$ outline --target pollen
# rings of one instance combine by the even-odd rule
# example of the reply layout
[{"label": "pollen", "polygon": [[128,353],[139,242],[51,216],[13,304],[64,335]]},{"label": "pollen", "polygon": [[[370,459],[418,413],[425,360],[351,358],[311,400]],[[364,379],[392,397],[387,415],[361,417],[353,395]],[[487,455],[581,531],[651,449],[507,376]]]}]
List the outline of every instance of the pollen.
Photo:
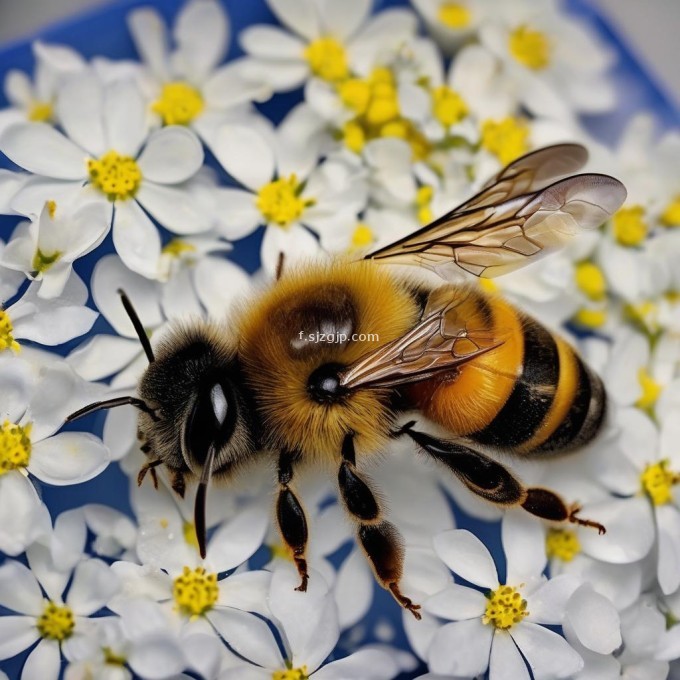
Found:
[{"label": "pollen", "polygon": [[301,217],[305,209],[315,203],[314,199],[303,199],[300,195],[303,187],[294,173],[288,177],[277,179],[263,186],[258,192],[256,200],[256,206],[268,222],[272,222],[282,227],[287,227],[293,222]]},{"label": "pollen", "polygon": [[346,52],[342,43],[332,36],[324,36],[313,41],[304,49],[304,56],[308,63],[313,74],[328,82],[336,82],[346,79],[350,74]]},{"label": "pollen", "polygon": [[10,348],[15,352],[20,352],[20,346],[13,336],[13,325],[8,313],[0,308],[0,352]]},{"label": "pollen", "polygon": [[544,69],[549,66],[551,54],[551,45],[549,40],[545,34],[526,25],[521,25],[510,33],[509,40],[509,49],[512,56],[521,64],[533,70],[539,71]]},{"label": "pollen", "polygon": [[356,226],[352,234],[350,247],[350,251],[355,250],[360,250],[369,246],[375,241],[375,238],[372,229],[366,224],[360,221]]},{"label": "pollen", "polygon": [[110,150],[98,159],[90,159],[87,164],[89,176],[93,185],[107,197],[110,202],[129,199],[135,195],[142,181],[142,174],[136,162],[132,157],[120,155],[116,151]]},{"label": "pollen", "polygon": [[218,599],[219,591],[217,583],[217,573],[207,573],[204,568],[198,567],[193,570],[185,566],[182,574],[175,579],[173,585],[173,595],[176,607],[180,612],[190,617],[201,616],[214,607]]},{"label": "pollen", "polygon": [[291,668],[284,670],[277,670],[272,672],[272,680],[308,680],[309,676],[308,677],[307,665],[296,668]]},{"label": "pollen", "polygon": [[487,595],[488,601],[485,612],[482,620],[484,624],[491,624],[499,629],[506,630],[519,623],[530,613],[527,610],[527,603],[516,588],[505,585],[498,588]]},{"label": "pollen", "polygon": [[417,216],[421,224],[426,224],[432,221],[433,215],[431,208],[431,203],[434,191],[433,187],[429,185],[422,185],[417,191],[415,200],[417,209]]},{"label": "pollen", "polygon": [[634,404],[639,408],[649,412],[653,409],[663,389],[661,385],[653,379],[646,368],[644,366],[638,370],[638,380],[643,393]]},{"label": "pollen", "polygon": [[550,529],[547,534],[546,539],[546,550],[547,556],[551,559],[555,558],[565,562],[571,562],[581,551],[581,546],[577,535],[575,531],[567,529]]},{"label": "pollen", "polygon": [[680,226],[680,194],[677,194],[666,207],[660,218],[661,224],[667,227],[675,227]]},{"label": "pollen", "polygon": [[573,320],[577,325],[585,328],[594,329],[602,327],[607,322],[607,313],[606,309],[582,308],[574,315]]},{"label": "pollen", "polygon": [[152,111],[161,117],[165,125],[188,125],[201,114],[204,108],[204,102],[200,92],[195,88],[185,82],[179,81],[177,82],[170,82],[163,85],[160,96],[151,106]]},{"label": "pollen", "polygon": [[575,269],[575,280],[578,287],[588,298],[594,301],[601,301],[605,299],[607,289],[606,282],[603,272],[598,266],[591,262],[586,261],[578,264]]},{"label": "pollen", "polygon": [[665,459],[657,463],[648,465],[642,473],[640,479],[643,492],[647,495],[655,506],[665,505],[673,501],[672,487],[676,484],[680,483],[680,474],[669,469],[670,460]]},{"label": "pollen", "polygon": [[0,476],[12,470],[27,467],[29,463],[32,447],[30,436],[32,425],[21,426],[5,420],[2,426],[0,426]]},{"label": "pollen", "polygon": [[639,246],[646,238],[648,233],[648,226],[644,218],[645,211],[642,206],[636,205],[621,209],[613,216],[612,220],[614,235],[619,244],[629,247]]},{"label": "pollen", "polygon": [[56,212],[57,205],[55,201],[53,200],[48,200],[45,204],[45,208],[47,209],[49,217],[53,220],[55,216]]},{"label": "pollen", "polygon": [[75,626],[75,620],[71,608],[65,605],[58,605],[51,601],[46,604],[42,613],[38,618],[36,624],[38,630],[42,638],[61,642],[69,638],[73,633]]},{"label": "pollen", "polygon": [[434,116],[445,128],[456,124],[463,120],[468,113],[468,109],[462,97],[455,91],[447,86],[443,85],[432,90],[432,112]]},{"label": "pollen", "polygon": [[199,545],[196,532],[195,526],[192,522],[184,521],[183,526],[183,536],[186,543],[190,546],[196,549],[197,553],[199,550]]},{"label": "pollen", "polygon": [[162,254],[178,258],[186,254],[196,252],[196,247],[192,244],[177,238],[171,240],[163,247]]},{"label": "pollen", "polygon": [[48,122],[53,120],[54,112],[53,106],[50,102],[38,101],[34,101],[31,105],[28,111],[28,119],[33,122]]},{"label": "pollen", "polygon": [[440,5],[437,13],[437,17],[440,22],[446,26],[453,29],[463,29],[469,26],[471,22],[471,11],[467,6],[461,3],[453,2],[445,2]]},{"label": "pollen", "polygon": [[506,165],[526,153],[529,149],[528,141],[529,129],[525,121],[520,118],[512,117],[507,117],[500,120],[487,120],[482,123],[481,132],[481,146],[488,151],[496,156],[502,164]]}]

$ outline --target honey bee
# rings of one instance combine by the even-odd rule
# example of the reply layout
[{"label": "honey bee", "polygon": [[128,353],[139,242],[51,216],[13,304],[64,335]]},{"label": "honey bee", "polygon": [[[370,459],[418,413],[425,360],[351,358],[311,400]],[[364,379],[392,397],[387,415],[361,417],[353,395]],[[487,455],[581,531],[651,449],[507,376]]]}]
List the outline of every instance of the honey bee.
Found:
[{"label": "honey bee", "polygon": [[[300,576],[299,591],[307,589],[307,519],[296,488],[297,469],[306,463],[330,466],[337,475],[339,494],[379,583],[419,619],[419,607],[400,591],[404,549],[397,528],[385,518],[372,482],[358,470],[357,460],[384,452],[394,438],[408,437],[428,456],[445,466],[473,493],[504,508],[518,506],[541,519],[605,528],[579,516],[579,508],[545,487],[526,487],[493,453],[536,459],[567,453],[591,441],[602,427],[607,400],[601,380],[588,368],[569,344],[502,298],[460,280],[461,271],[480,277],[494,277],[531,263],[563,245],[582,230],[601,226],[623,203],[627,191],[617,179],[601,174],[575,174],[587,161],[586,149],[572,143],[535,150],[505,167],[472,198],[415,233],[351,263],[342,259],[290,269],[224,326],[199,323],[176,328],[153,349],[127,297],[122,299],[150,362],[134,396],[98,402],[71,415],[71,420],[98,409],[130,404],[139,408],[138,429],[147,461],[137,480],[165,464],[174,490],[183,497],[187,480],[199,479],[195,505],[195,525],[201,554],[205,557],[205,501],[211,478],[226,479],[258,455],[276,457],[278,486],[275,514],[283,541],[289,549]],[[423,284],[380,264],[406,264],[430,269],[449,282],[437,287]],[[430,422],[449,434],[443,439],[427,431]],[[311,342],[323,334],[334,342]]]}]

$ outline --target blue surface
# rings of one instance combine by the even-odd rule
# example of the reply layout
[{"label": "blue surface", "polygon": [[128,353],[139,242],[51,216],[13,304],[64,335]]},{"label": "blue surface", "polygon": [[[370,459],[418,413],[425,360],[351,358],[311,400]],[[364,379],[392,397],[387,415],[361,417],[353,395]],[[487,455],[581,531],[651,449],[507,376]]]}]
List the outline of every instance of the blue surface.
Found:
[{"label": "blue surface", "polygon": [[[49,27],[38,34],[0,47],[0,83],[10,69],[19,69],[32,73],[34,63],[29,44],[32,38],[70,45],[88,58],[98,55],[116,59],[137,58],[125,22],[126,15],[132,8],[153,5],[170,24],[184,0],[123,0]],[[614,74],[622,105],[613,115],[587,118],[586,125],[600,139],[613,144],[632,114],[642,110],[650,110],[655,113],[662,128],[677,126],[680,121],[678,113],[630,52],[587,0],[567,0],[569,9],[589,22],[598,34],[616,50],[619,59]],[[70,487],[42,487],[43,498],[54,516],[67,509],[94,502],[107,504],[129,512],[126,479],[116,466],[112,467],[92,482]],[[231,18],[232,34],[229,59],[242,54],[235,37],[245,26],[255,23],[275,23],[274,17],[263,0],[223,0]],[[371,630],[374,624],[387,616],[397,625],[398,633],[395,644],[406,648],[406,640],[401,628],[400,612],[389,595],[378,588],[373,608],[365,622],[367,629]],[[455,509],[458,526],[468,528],[480,537],[498,560],[501,573],[504,569],[498,526],[474,520]],[[230,257],[251,272],[257,268],[261,232],[238,243]],[[298,91],[277,97],[260,107],[263,113],[276,122],[303,96]],[[94,256],[78,261],[75,268],[88,283],[95,262],[100,256],[113,251],[110,236]],[[26,656],[22,654],[11,660],[0,662],[0,666],[12,679],[18,678]],[[78,424],[78,430],[88,427],[100,434],[104,419],[103,414],[97,414]],[[0,215],[0,237],[6,241],[18,219]],[[399,0],[384,0],[376,3],[377,9],[406,4]],[[103,319],[97,322],[93,332],[112,332]],[[218,171],[223,183],[231,183],[228,177],[210,158],[207,162]],[[59,349],[64,355],[83,340],[79,339]],[[0,156],[0,166],[11,167],[10,163]],[[425,671],[422,667],[407,677],[415,677]],[[0,108],[8,104],[0,92]]]}]

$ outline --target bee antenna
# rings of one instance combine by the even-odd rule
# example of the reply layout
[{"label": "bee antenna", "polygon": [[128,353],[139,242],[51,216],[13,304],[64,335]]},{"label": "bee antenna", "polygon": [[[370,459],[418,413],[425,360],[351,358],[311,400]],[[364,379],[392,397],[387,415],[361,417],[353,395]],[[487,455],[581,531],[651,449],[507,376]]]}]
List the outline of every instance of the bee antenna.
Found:
[{"label": "bee antenna", "polygon": [[216,449],[212,444],[208,452],[199,483],[196,496],[194,515],[194,522],[199,551],[202,559],[206,557],[206,508],[207,490],[212,474],[212,469],[215,457]]},{"label": "bee antenna", "polygon": [[71,422],[84,416],[96,411],[108,409],[124,405],[132,405],[150,415],[154,421],[160,420],[155,410],[149,407],[147,403],[140,399],[132,396],[124,396],[102,401],[94,402],[72,413],[66,418],[66,422]]},{"label": "bee antenna", "polygon": [[149,362],[150,363],[154,362],[155,358],[149,339],[143,326],[131,302],[126,294],[122,289],[118,289],[117,291],[121,298],[121,300],[127,314],[131,321]]}]

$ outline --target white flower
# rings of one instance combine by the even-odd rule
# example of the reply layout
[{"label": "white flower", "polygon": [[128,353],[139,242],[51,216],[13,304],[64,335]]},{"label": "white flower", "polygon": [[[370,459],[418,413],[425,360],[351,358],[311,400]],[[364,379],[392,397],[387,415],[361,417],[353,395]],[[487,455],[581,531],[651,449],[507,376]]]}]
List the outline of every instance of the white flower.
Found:
[{"label": "white flower", "polygon": [[191,179],[203,164],[203,149],[193,131],[181,126],[168,126],[149,135],[144,100],[136,85],[130,80],[118,81],[105,86],[90,72],[69,78],[61,88],[57,105],[66,135],[43,123],[20,123],[8,127],[0,138],[0,149],[12,160],[36,176],[14,196],[12,206],[23,214],[39,213],[48,199],[58,204],[68,197],[98,201],[107,207],[113,227],[113,244],[129,268],[150,278],[154,278],[161,245],[159,233],[145,210],[163,226],[177,233],[196,233],[210,229],[211,220],[192,193]]},{"label": "white flower", "polygon": [[271,630],[264,625],[260,631],[253,630],[248,647],[237,650],[249,663],[241,661],[220,675],[220,680],[269,680],[273,677],[286,677],[286,673],[320,680],[331,680],[354,677],[369,680],[388,680],[398,674],[399,666],[386,652],[376,649],[360,650],[345,658],[322,665],[337,643],[339,632],[335,603],[319,573],[311,573],[307,592],[303,593],[294,590],[300,578],[291,566],[287,569],[279,569],[273,574],[269,596],[269,606],[285,649],[284,658]]},{"label": "white flower", "polygon": [[102,557],[120,559],[134,560],[137,537],[137,528],[130,518],[119,510],[99,504],[88,504],[83,507],[84,516],[87,527],[94,534],[95,538],[91,545],[92,552]]},{"label": "white flower", "polygon": [[481,675],[488,667],[491,680],[504,677],[516,679],[529,678],[529,669],[536,680],[570,677],[584,665],[582,659],[560,635],[547,629],[543,625],[560,625],[563,616],[565,604],[577,585],[569,576],[560,576],[549,581],[540,575],[545,566],[545,552],[541,549],[530,549],[526,539],[533,526],[521,512],[507,513],[503,521],[503,544],[507,559],[506,584],[500,584],[493,559],[480,540],[465,529],[442,533],[434,539],[434,546],[439,556],[456,574],[487,591],[487,595],[466,586],[452,585],[425,601],[424,608],[431,614],[453,621],[443,626],[434,636],[428,653],[429,665],[431,672],[460,677]]},{"label": "white flower", "polygon": [[0,112],[0,133],[10,124],[22,121],[28,121],[52,123],[58,122],[58,116],[55,110],[55,102],[61,82],[67,75],[82,71],[87,67],[83,58],[68,46],[47,44],[37,40],[31,46],[36,63],[35,75],[33,83],[25,72],[17,70],[10,70],[5,77],[4,87],[5,95],[12,106]]},{"label": "white flower", "polygon": [[222,154],[215,148],[217,129],[227,121],[240,120],[247,122],[250,100],[264,101],[272,94],[261,82],[247,80],[243,74],[242,61],[236,60],[218,68],[229,47],[229,19],[223,7],[213,0],[191,0],[183,6],[176,18],[173,37],[177,47],[173,52],[169,51],[167,30],[161,15],[150,7],[135,9],[127,17],[133,40],[145,66],[140,83],[150,103],[151,110],[163,125],[189,125],[218,157]]},{"label": "white flower", "polygon": [[0,658],[5,659],[14,656],[39,641],[26,660],[21,676],[22,680],[29,680],[40,677],[57,677],[63,652],[68,658],[70,646],[76,647],[92,623],[89,617],[103,608],[117,589],[117,578],[103,561],[91,559],[81,562],[74,568],[72,581],[64,602],[62,592],[53,593],[41,590],[41,584],[27,567],[17,561],[7,561],[0,569],[0,605],[17,614],[0,617]]},{"label": "white flower", "polygon": [[223,222],[243,235],[252,231],[260,224],[267,225],[261,251],[262,267],[272,274],[276,269],[280,253],[284,253],[287,262],[318,254],[319,244],[312,232],[322,233],[326,230],[349,230],[355,224],[357,215],[366,203],[366,192],[362,175],[342,160],[328,159],[315,169],[316,155],[305,149],[302,136],[293,138],[280,131],[274,140],[251,129],[231,125],[222,129],[220,136],[225,149],[229,149],[228,157],[222,160],[225,167],[247,190],[226,188],[220,190],[220,204],[224,213]]},{"label": "white flower", "polygon": [[12,237],[0,257],[0,265],[26,273],[30,277],[41,282],[38,293],[41,298],[51,299],[61,295],[72,270],[74,260],[89,253],[101,243],[109,228],[109,216],[105,205],[95,202],[79,206],[59,205],[54,201],[47,201],[38,218],[28,222],[21,222],[15,230]]},{"label": "white flower", "polygon": [[[22,348],[21,339],[49,346],[59,345],[85,333],[93,326],[98,314],[84,305],[87,299],[87,288],[76,274],[72,273],[66,282],[59,297],[47,300],[39,296],[41,282],[33,282],[22,295],[11,304],[0,309],[0,352],[10,349],[16,352]],[[10,295],[10,300],[16,292],[16,288]]]},{"label": "white flower", "polygon": [[371,0],[352,0],[340,3],[325,3],[318,0],[268,0],[269,7],[291,33],[275,26],[257,25],[248,27],[239,36],[242,47],[251,58],[247,72],[266,80],[276,90],[291,90],[301,85],[310,75],[333,83],[339,82],[355,74],[366,75],[380,55],[392,52],[415,33],[416,21],[412,13],[401,9],[386,10],[369,19]]}]

